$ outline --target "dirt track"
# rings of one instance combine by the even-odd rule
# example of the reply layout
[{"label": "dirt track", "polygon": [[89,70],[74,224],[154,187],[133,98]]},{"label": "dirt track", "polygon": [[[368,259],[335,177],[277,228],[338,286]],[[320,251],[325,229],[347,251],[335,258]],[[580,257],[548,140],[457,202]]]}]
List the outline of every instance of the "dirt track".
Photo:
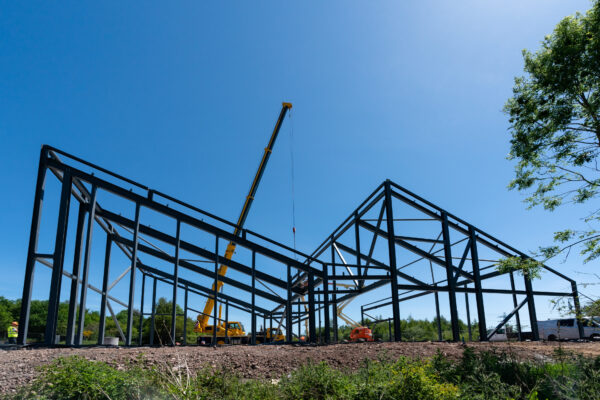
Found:
[{"label": "dirt track", "polygon": [[[433,356],[439,350],[449,357],[457,359],[461,356],[464,346],[460,344],[423,342],[425,343],[375,343],[343,344],[319,347],[297,346],[231,346],[213,349],[209,347],[117,348],[43,349],[0,350],[0,393],[13,392],[20,386],[30,381],[35,375],[35,368],[61,356],[79,355],[91,360],[106,361],[118,367],[125,365],[129,361],[135,361],[142,353],[145,364],[162,367],[187,365],[193,371],[206,366],[233,370],[248,378],[278,377],[309,361],[326,361],[334,367],[344,369],[357,369],[366,358],[375,359],[382,357],[393,360],[401,356],[415,358],[425,358]],[[550,360],[559,344],[542,342],[538,343],[525,343],[475,343],[467,345],[477,350],[507,351],[520,360]],[[600,343],[562,343],[564,350],[588,356],[600,356]]]}]

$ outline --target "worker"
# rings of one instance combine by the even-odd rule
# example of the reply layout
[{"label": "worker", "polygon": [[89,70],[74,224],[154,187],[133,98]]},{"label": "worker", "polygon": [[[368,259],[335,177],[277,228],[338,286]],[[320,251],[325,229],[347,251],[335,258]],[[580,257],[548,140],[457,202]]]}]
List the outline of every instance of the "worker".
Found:
[{"label": "worker", "polygon": [[14,320],[8,328],[8,343],[11,344],[16,344],[17,339],[18,335],[18,322],[15,321]]}]

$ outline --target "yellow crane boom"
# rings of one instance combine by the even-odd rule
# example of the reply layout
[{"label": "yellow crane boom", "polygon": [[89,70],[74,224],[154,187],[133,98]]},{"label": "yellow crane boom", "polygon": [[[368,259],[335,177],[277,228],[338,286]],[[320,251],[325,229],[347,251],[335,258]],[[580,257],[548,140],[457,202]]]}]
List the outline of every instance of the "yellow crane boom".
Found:
[{"label": "yellow crane boom", "polygon": [[[239,236],[245,223],[260,182],[282,124],[288,110],[292,108],[292,103],[283,102],[281,110],[273,131],[268,144],[264,151],[263,155],[248,194],[246,198],[236,225],[234,232],[234,236]],[[213,298],[209,297],[207,301],[202,314],[198,316],[199,327],[202,331],[209,323],[209,319],[214,307],[215,302]],[[228,261],[232,258],[236,245],[233,241],[228,243],[224,256]],[[218,270],[218,276],[224,276],[227,271],[227,265],[221,264]],[[223,283],[222,281],[217,281],[217,293],[221,290]],[[213,284],[212,289],[215,289]]]}]

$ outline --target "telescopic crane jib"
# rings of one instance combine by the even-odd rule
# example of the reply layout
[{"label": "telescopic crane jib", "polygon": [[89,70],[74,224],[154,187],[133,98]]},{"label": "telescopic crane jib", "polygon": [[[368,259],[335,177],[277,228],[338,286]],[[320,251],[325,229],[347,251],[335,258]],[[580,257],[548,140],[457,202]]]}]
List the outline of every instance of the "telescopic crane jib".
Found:
[{"label": "telescopic crane jib", "polygon": [[[235,236],[240,236],[244,225],[255,197],[257,190],[276,141],[279,132],[288,110],[292,108],[292,103],[283,102],[281,110],[269,141],[268,146],[264,149],[264,153],[261,160],[248,194],[246,198],[235,228],[233,232]],[[208,297],[207,301],[202,314],[198,315],[198,323],[196,329],[199,332],[205,332],[207,326],[215,304],[214,298]],[[228,243],[224,256],[228,261],[232,258],[236,245],[233,241]],[[227,265],[221,264],[218,270],[218,276],[224,276],[227,271]],[[222,289],[223,281],[217,281],[217,294]],[[215,289],[213,284],[212,289]]]}]

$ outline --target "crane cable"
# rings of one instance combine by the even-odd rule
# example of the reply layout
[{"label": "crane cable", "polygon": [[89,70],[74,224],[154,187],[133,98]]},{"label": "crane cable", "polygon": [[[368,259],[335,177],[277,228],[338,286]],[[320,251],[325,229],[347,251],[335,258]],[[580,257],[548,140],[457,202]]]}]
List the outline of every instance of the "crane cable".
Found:
[{"label": "crane cable", "polygon": [[[290,142],[289,140],[290,146],[291,174],[291,185],[292,207],[292,221],[293,243],[293,247],[296,251],[296,230],[295,207],[295,185],[294,162],[294,131],[292,113],[292,109],[289,110]],[[294,253],[294,257],[297,259],[296,253]]]}]

